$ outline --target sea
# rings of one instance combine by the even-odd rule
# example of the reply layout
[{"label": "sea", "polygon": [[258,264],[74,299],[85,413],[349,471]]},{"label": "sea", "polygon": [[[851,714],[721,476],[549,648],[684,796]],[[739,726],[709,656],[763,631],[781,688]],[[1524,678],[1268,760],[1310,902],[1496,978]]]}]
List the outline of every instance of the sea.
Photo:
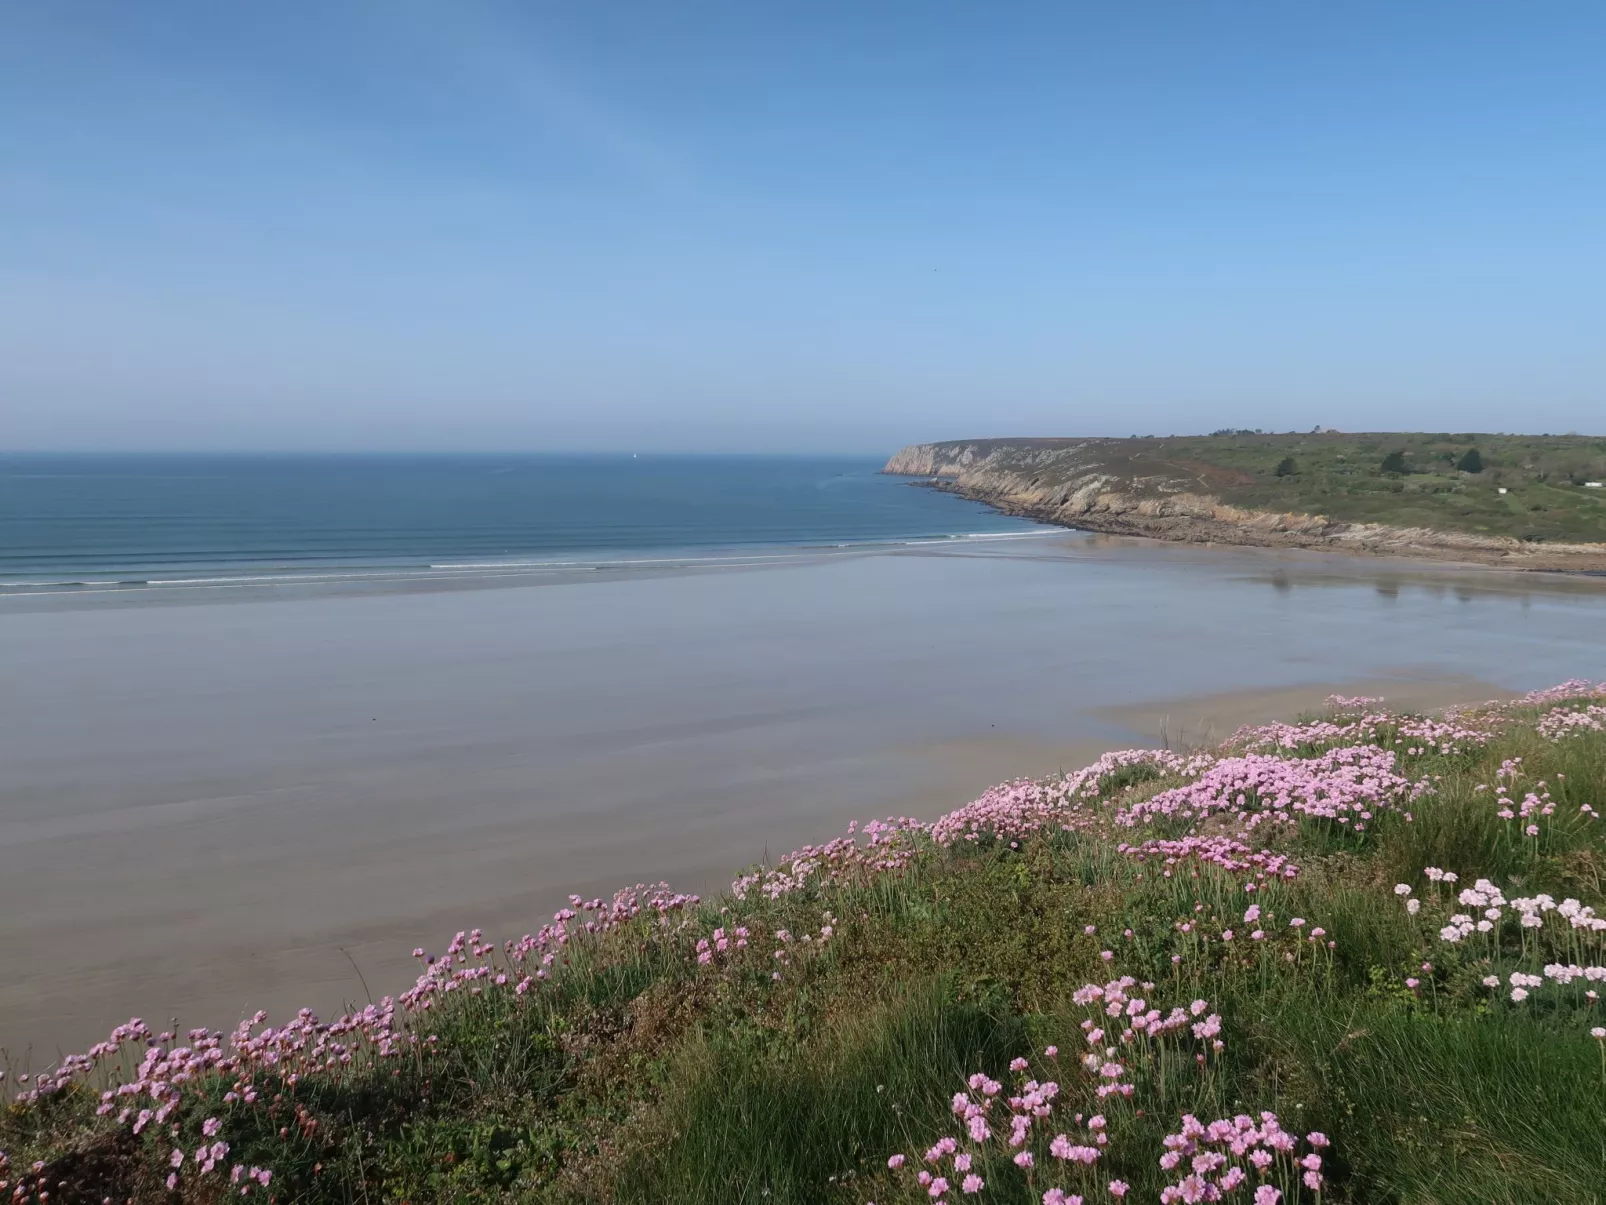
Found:
[{"label": "sea", "polygon": [[722,559],[769,549],[841,547],[1026,534],[1036,525],[877,472],[884,460],[860,456],[476,455],[0,455],[0,592],[119,590],[228,584],[445,577],[563,566],[642,563],[661,557]]}]

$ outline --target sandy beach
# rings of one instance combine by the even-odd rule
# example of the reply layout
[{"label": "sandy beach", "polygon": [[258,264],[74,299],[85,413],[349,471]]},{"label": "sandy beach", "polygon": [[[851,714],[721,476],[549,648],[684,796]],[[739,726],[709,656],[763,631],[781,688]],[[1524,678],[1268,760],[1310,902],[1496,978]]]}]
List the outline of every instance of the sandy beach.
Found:
[{"label": "sandy beach", "polygon": [[1606,583],[1256,551],[1224,552],[1070,534],[1031,541],[800,556],[765,564],[452,583],[0,600],[0,954],[0,1045],[41,1065],[133,1014],[222,1027],[255,1008],[331,1010],[409,985],[412,947],[440,948],[460,927],[516,936],[575,893],[600,894],[640,879],[717,892],[745,862],[839,834],[848,820],[895,812],[931,816],[966,801],[995,780],[1078,765],[1110,746],[1216,738],[1240,724],[1309,710],[1329,692],[1387,694],[1421,708],[1477,699],[1578,675],[1606,676]]}]

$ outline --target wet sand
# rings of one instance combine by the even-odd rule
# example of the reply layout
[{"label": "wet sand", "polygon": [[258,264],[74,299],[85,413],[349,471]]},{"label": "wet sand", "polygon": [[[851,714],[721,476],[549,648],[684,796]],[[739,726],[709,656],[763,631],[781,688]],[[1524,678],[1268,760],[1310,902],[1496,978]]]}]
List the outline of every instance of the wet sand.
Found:
[{"label": "wet sand", "polygon": [[932,817],[1001,779],[1079,765],[1114,745],[1214,738],[1246,722],[1313,709],[1329,692],[1400,695],[1419,706],[1476,699],[1576,676],[1606,677],[1606,583],[1359,561],[1319,554],[1202,550],[1069,534],[984,545],[789,555],[773,562],[422,583],[0,600],[0,1046],[35,1049],[35,1066],[94,1039],[131,1014],[220,1027],[257,1007],[330,1011],[410,984],[412,946],[440,947],[460,927],[522,933],[576,892],[596,895],[642,879],[716,892],[745,862],[838,834],[849,819],[900,812]]}]

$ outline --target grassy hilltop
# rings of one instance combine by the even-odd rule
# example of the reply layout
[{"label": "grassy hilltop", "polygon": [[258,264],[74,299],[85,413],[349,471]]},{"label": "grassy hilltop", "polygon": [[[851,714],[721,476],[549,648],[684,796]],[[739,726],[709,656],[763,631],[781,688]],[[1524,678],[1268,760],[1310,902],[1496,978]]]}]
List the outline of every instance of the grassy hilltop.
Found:
[{"label": "grassy hilltop", "polygon": [[997,452],[996,467],[1049,487],[1087,473],[1091,465],[1136,496],[1158,496],[1186,489],[1245,509],[1322,515],[1334,521],[1428,528],[1536,542],[1606,542],[1606,489],[1588,489],[1586,482],[1606,482],[1606,437],[1421,433],[1346,433],[1274,434],[1240,431],[1201,436],[1084,440],[1021,439],[953,441],[935,448],[974,447],[981,455]]},{"label": "grassy hilltop", "polygon": [[716,902],[643,887],[562,910],[539,931],[503,945],[467,932],[421,966],[414,988],[337,1020],[252,1018],[231,1032],[152,1033],[139,1021],[44,1076],[12,1060],[0,1119],[0,1201],[616,1202],[661,1205],[1138,1201],[1600,1202],[1606,1194],[1606,824],[1606,688],[1574,683],[1509,703],[1425,718],[1390,715],[1374,700],[1335,700],[1325,717],[1245,731],[1213,751],[1124,751],[1054,781],[1007,783],[931,826],[895,819],[744,875]]}]

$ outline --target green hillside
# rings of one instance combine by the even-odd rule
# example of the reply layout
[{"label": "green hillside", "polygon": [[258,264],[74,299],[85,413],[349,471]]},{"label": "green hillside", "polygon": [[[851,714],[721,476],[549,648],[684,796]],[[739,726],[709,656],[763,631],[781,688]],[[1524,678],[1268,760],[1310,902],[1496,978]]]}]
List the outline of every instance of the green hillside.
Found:
[{"label": "green hillside", "polygon": [[1000,468],[1018,460],[1021,472],[1044,482],[1087,472],[1091,464],[1127,482],[1139,493],[1186,488],[1247,508],[1320,514],[1334,520],[1432,528],[1550,542],[1606,542],[1606,488],[1589,488],[1587,482],[1606,482],[1606,437],[1403,433],[1345,433],[1275,434],[1239,431],[1196,436],[1110,440],[962,440],[963,446],[1000,451]]}]

